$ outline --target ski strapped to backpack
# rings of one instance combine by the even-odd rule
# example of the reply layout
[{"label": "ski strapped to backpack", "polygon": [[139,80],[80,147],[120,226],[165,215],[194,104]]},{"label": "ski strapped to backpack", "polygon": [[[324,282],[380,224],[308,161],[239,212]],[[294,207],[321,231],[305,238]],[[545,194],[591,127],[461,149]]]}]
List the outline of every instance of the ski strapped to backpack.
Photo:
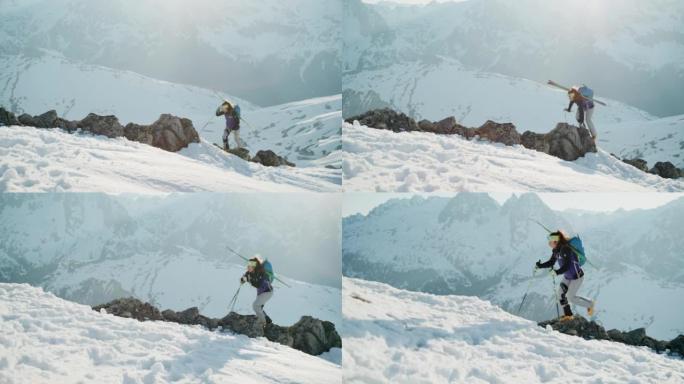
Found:
[{"label": "ski strapped to backpack", "polygon": [[[583,94],[581,90],[579,91],[582,96],[592,101],[601,105],[606,106],[606,103],[603,102],[594,98],[593,94],[593,90],[585,86],[582,87],[586,88],[585,91],[586,93],[587,91],[587,95]],[[551,80],[547,80],[547,84],[561,89],[566,91],[570,91],[570,88],[567,87],[557,83]],[[590,94],[592,96],[587,96]],[[582,88],[581,86],[580,89]]]},{"label": "ski strapped to backpack", "polygon": [[[581,267],[586,263],[597,269],[599,269],[587,259],[586,255],[582,241],[578,235],[576,235],[569,239],[568,244],[573,252],[575,253],[578,259],[578,263]],[[537,220],[533,219],[528,219],[536,223],[544,229],[549,233],[552,233],[552,231]]]},{"label": "ski strapped to backpack", "polygon": [[[289,288],[291,288],[291,286],[281,279],[275,276],[271,262],[266,259],[262,264],[270,282],[276,281],[276,280],[284,285]],[[248,258],[238,253],[230,247],[226,246],[229,251],[242,259],[248,262],[249,260]]]}]

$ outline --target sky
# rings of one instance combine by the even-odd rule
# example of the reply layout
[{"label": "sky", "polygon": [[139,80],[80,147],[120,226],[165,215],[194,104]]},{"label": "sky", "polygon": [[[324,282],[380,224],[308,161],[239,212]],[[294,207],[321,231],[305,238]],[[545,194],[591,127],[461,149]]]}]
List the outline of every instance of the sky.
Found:
[{"label": "sky", "polygon": [[[621,209],[627,210],[640,209],[650,209],[658,207],[678,198],[684,197],[684,193],[656,193],[652,192],[642,193],[635,193],[623,192],[621,193],[541,193],[537,194],[544,202],[554,210],[561,211],[578,209],[588,211],[609,212]],[[393,198],[412,198],[415,194],[409,193],[345,193],[343,201],[342,212],[344,217],[359,213],[366,214],[375,207]],[[506,192],[488,193],[502,205],[513,193]],[[450,197],[456,194],[420,194],[424,196],[435,196]]]},{"label": "sky", "polygon": [[390,2],[404,4],[427,4],[433,2],[433,1],[438,2],[459,2],[468,1],[466,0],[363,0],[363,2],[373,4],[383,2]]}]

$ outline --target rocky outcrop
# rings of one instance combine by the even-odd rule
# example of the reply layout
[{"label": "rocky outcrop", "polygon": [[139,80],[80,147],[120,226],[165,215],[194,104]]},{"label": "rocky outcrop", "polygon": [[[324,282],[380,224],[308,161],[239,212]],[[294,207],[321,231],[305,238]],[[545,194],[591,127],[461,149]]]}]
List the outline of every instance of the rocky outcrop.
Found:
[{"label": "rocky outcrop", "polygon": [[357,120],[360,124],[379,129],[385,129],[397,132],[414,131],[429,132],[439,134],[457,134],[468,139],[476,137],[493,142],[502,143],[509,146],[521,144],[527,148],[537,150],[565,160],[572,161],[590,152],[596,152],[596,147],[588,131],[565,123],[560,123],[551,131],[545,134],[541,134],[528,131],[521,135],[512,123],[499,123],[489,120],[479,127],[475,128],[470,128],[460,125],[453,116],[434,122],[423,120],[417,123],[411,118],[404,114],[386,108],[384,109],[373,110],[346,120],[351,123]]},{"label": "rocky outcrop", "polygon": [[110,115],[103,116],[92,113],[90,113],[83,119],[77,123],[77,127],[84,131],[86,131],[98,135],[102,135],[111,138],[120,137],[124,135],[124,127],[120,124],[118,119],[116,116]]},{"label": "rocky outcrop", "polygon": [[256,154],[250,161],[254,162],[259,163],[265,166],[280,166],[284,165],[289,166],[296,166],[290,162],[286,159],[276,154],[270,150],[259,150]]},{"label": "rocky outcrop", "polygon": [[191,120],[174,116],[169,114],[162,114],[157,121],[149,125],[140,125],[132,123],[127,124],[124,128],[124,135],[128,140],[136,141],[173,152],[176,152],[192,143],[199,143],[199,136],[192,124]]},{"label": "rocky outcrop", "polygon": [[664,178],[675,179],[682,177],[684,177],[684,171],[677,168],[671,162],[667,161],[668,162],[656,162],[653,168],[648,171],[653,174],[656,174]]},{"label": "rocky outcrop", "polygon": [[2,107],[0,107],[0,126],[4,126],[19,125],[20,123],[15,114],[7,110]]},{"label": "rocky outcrop", "polygon": [[623,162],[627,164],[631,165],[640,170],[644,172],[648,172],[649,170],[647,165],[647,161],[644,160],[639,158],[634,158],[636,159],[622,159]]},{"label": "rocky outcrop", "polygon": [[287,327],[270,323],[264,328],[257,326],[255,315],[243,315],[233,312],[220,319],[211,318],[201,315],[198,308],[194,307],[178,312],[168,309],[161,312],[154,306],[134,298],[122,298],[102,305],[94,306],[94,310],[141,321],[157,320],[189,325],[200,325],[210,330],[219,329],[252,337],[266,337],[268,340],[282,344],[312,355],[319,355],[333,348],[341,348],[342,344],[341,337],[337,332],[333,323],[308,316],[304,316],[294,325]]},{"label": "rocky outcrop", "polygon": [[646,161],[640,158],[630,159],[622,159],[622,161],[627,164],[631,165],[638,169],[642,171],[657,175],[664,178],[675,179],[684,177],[684,169],[680,169],[670,162],[656,162],[654,166],[649,169]]},{"label": "rocky outcrop", "polygon": [[595,144],[588,131],[584,129],[564,123],[558,123],[553,130],[545,134],[536,133],[529,131],[524,132],[520,141],[525,148],[532,149],[569,161],[573,161],[583,156],[587,153],[597,151]]},{"label": "rocky outcrop", "polygon": [[639,328],[631,331],[625,332],[614,329],[606,331],[604,327],[594,321],[590,321],[580,316],[575,316],[572,320],[560,321],[558,319],[537,323],[543,327],[549,326],[555,330],[565,334],[581,337],[588,340],[594,339],[599,340],[608,340],[634,346],[646,346],[658,352],[664,352],[668,350],[672,353],[677,353],[684,357],[684,335],[680,335],[671,341],[663,341],[647,336],[644,328]]}]

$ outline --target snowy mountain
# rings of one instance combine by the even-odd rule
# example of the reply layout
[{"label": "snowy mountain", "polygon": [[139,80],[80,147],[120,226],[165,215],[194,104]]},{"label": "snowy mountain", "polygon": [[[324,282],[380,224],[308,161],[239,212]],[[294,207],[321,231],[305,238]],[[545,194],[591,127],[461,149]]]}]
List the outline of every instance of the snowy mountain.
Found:
[{"label": "snowy mountain", "polygon": [[[564,83],[585,83],[593,86],[599,96],[624,102],[659,116],[678,115],[684,113],[681,103],[684,76],[684,38],[681,34],[684,14],[684,4],[674,0],[657,0],[646,3],[638,0],[607,0],[599,2],[584,0],[570,2],[535,0],[511,1],[503,0],[473,0],[462,2],[434,2],[423,5],[409,5],[386,2],[367,4],[359,0],[345,1],[343,34],[344,72],[353,76],[359,72],[387,68],[395,64],[422,63],[426,73],[441,66],[442,58],[461,63],[472,70],[496,73],[542,82],[551,79]],[[422,72],[403,72],[405,78],[421,81]],[[457,93],[460,86],[445,79],[445,88]],[[345,90],[356,88],[344,81]],[[491,89],[490,94],[498,94],[498,89]]]},{"label": "snowy mountain", "polygon": [[221,143],[225,123],[223,119],[215,116],[214,111],[224,98],[239,104],[245,121],[241,128],[242,138],[253,152],[270,148],[299,166],[322,166],[329,165],[339,168],[341,95],[323,97],[264,108],[258,107],[244,100],[231,95],[193,86],[171,83],[139,75],[135,73],[71,61],[55,53],[48,52],[39,57],[15,56],[0,56],[0,62],[4,69],[0,75],[0,104],[16,114],[27,113],[36,115],[54,108],[60,117],[70,120],[80,120],[90,112],[102,115],[116,115],[124,125],[129,122],[145,124],[153,122],[164,112],[191,119],[200,136],[212,143]]},{"label": "snowy mountain", "polygon": [[602,149],[571,162],[517,145],[511,146],[485,141],[469,140],[457,135],[443,135],[421,132],[396,133],[386,130],[372,129],[355,124],[343,124],[343,186],[345,191],[409,192],[502,191],[572,192],[576,191],[607,192],[630,191],[684,191],[684,181],[667,179],[644,172],[615,158]]},{"label": "snowy mountain", "polygon": [[534,261],[548,259],[550,252],[546,243],[546,231],[532,220],[539,221],[549,228],[561,228],[581,235],[591,265],[584,266],[587,273],[581,293],[598,301],[598,318],[606,327],[626,330],[643,327],[656,337],[671,338],[684,332],[684,313],[672,310],[673,303],[680,302],[684,289],[684,265],[680,256],[684,244],[678,232],[684,217],[684,198],[655,209],[596,214],[584,219],[578,214],[557,212],[548,207],[534,194],[515,195],[501,205],[484,193],[461,193],[452,198],[416,196],[408,200],[391,200],[377,207],[366,216],[356,215],[343,219],[343,275],[388,283],[398,288],[437,294],[475,295],[488,300],[515,314],[528,287],[531,291],[520,314],[535,321],[556,317],[555,298],[550,275],[541,271],[533,275]]},{"label": "snowy mountain", "polygon": [[204,328],[165,322],[140,322],[93,311],[90,307],[63,300],[30,285],[0,283],[0,329],[2,333],[0,353],[0,380],[4,383],[90,382],[107,383],[226,383],[230,382],[249,383],[276,383],[295,382],[299,383],[340,382],[342,373],[340,365],[261,338],[253,339],[240,335],[208,331]]},{"label": "snowy mountain", "polygon": [[[1,230],[3,234],[0,246],[0,281],[35,284],[66,299],[85,304],[101,304],[118,297],[133,296],[162,308],[182,310],[195,305],[207,316],[219,317],[228,313],[228,304],[240,285],[238,280],[244,272],[244,261],[229,252],[226,245],[247,256],[259,254],[271,260],[276,271],[291,287],[276,284],[276,293],[267,306],[268,314],[280,324],[292,324],[305,314],[338,323],[340,319],[339,260],[339,218],[334,207],[339,204],[334,196],[293,195],[288,198],[275,199],[269,194],[194,194],[162,197],[114,196],[103,194],[0,194]],[[255,290],[245,285],[240,291],[236,312],[251,314]],[[308,220],[294,220],[300,214]]]},{"label": "snowy mountain", "polygon": [[117,0],[100,3],[83,0],[34,0],[28,1],[2,0],[0,6],[0,54],[42,56],[41,49],[56,51],[73,61],[132,71],[157,79],[223,91],[239,96],[260,105],[272,105],[340,93],[340,34],[342,11],[339,0],[297,0],[286,2],[271,0],[258,2],[242,1],[199,0],[194,2],[153,0],[131,5],[127,0]]},{"label": "snowy mountain", "polygon": [[348,383],[468,383],[481,382],[498,383],[519,382],[523,383],[562,382],[584,383],[601,382],[630,382],[649,383],[680,382],[684,380],[684,361],[680,358],[660,355],[645,347],[633,347],[609,341],[586,340],[540,327],[534,323],[508,313],[488,302],[474,297],[458,296],[439,296],[396,289],[384,284],[346,278],[343,281],[343,307],[345,319],[341,332],[343,339],[344,380]]}]

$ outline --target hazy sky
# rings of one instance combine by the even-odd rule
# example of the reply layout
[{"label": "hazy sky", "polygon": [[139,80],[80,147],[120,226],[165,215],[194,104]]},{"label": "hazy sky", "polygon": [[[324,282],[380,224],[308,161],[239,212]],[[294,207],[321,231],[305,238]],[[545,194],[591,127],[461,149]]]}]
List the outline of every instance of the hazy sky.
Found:
[{"label": "hazy sky", "polygon": [[466,0],[363,0],[363,2],[373,4],[381,2],[389,2],[405,4],[427,4],[434,1],[437,2],[457,2],[468,1]]},{"label": "hazy sky", "polygon": [[[561,210],[576,209],[592,211],[613,211],[621,208],[626,210],[655,208],[678,198],[684,197],[684,193],[626,193],[538,193],[539,197],[554,210]],[[366,214],[372,209],[390,199],[397,198],[410,198],[416,194],[408,193],[346,193],[343,200],[342,212],[344,217],[358,213]],[[499,193],[489,193],[492,197],[502,204],[510,197],[512,193],[503,192]],[[456,194],[438,194],[422,195],[424,196],[439,196],[450,197]]]}]

